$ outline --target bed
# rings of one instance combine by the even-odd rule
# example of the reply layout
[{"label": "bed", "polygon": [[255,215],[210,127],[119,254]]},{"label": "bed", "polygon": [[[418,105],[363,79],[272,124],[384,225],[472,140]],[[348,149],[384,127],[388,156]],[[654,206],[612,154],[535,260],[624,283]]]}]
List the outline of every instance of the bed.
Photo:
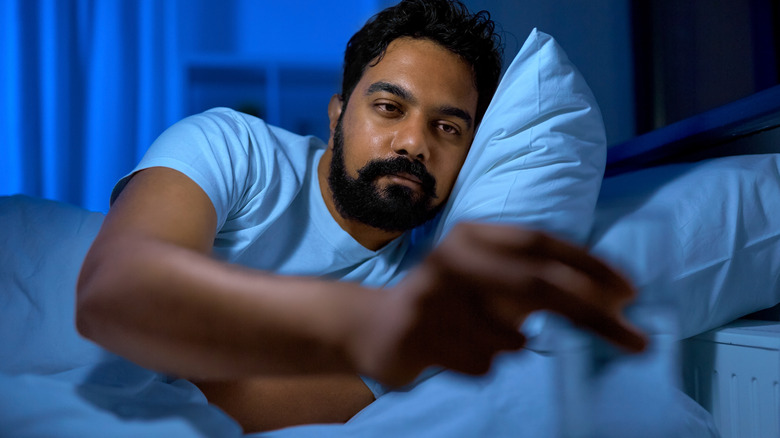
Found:
[{"label": "bed", "polygon": [[[689,191],[678,193],[665,193],[663,187],[653,196],[669,198],[679,196],[686,200],[685,208],[700,210],[687,216],[686,220],[702,213],[715,218],[715,222],[704,225],[698,220],[699,231],[688,239],[688,246],[701,245],[696,251],[707,255],[699,260],[700,269],[676,272],[679,282],[684,274],[693,278],[684,288],[669,288],[687,310],[680,343],[682,390],[710,412],[722,437],[780,437],[780,407],[777,390],[780,379],[780,306],[776,305],[778,297],[780,268],[777,264],[778,233],[776,225],[778,170],[775,165],[763,166],[775,161],[780,148],[780,87],[776,86],[750,96],[629,141],[610,150],[606,184],[632,179],[618,175],[639,174],[649,167],[651,172],[665,172],[677,181],[664,183],[667,188],[688,180]],[[717,202],[701,201],[704,194]]]},{"label": "bed", "polygon": [[[768,109],[779,91],[773,89],[758,112],[755,101],[726,108],[722,118],[711,115],[643,136],[607,151],[599,111],[589,90],[552,38],[534,30],[505,75],[441,219],[425,231],[436,240],[444,237],[451,226],[461,220],[504,220],[515,218],[525,226],[537,226],[582,244],[626,273],[641,293],[626,315],[647,332],[652,342],[646,352],[628,357],[552,315],[535,314],[521,327],[530,339],[527,349],[499,357],[489,375],[475,379],[447,371],[429,374],[405,390],[377,391],[378,399],[345,424],[310,425],[248,435],[256,438],[335,437],[699,437],[738,436],[777,436],[779,410],[757,396],[748,395],[749,422],[735,420],[743,411],[719,409],[739,404],[739,390],[729,394],[717,378],[727,366],[743,364],[741,348],[778,352],[777,323],[742,318],[780,303],[780,214],[780,161],[772,134],[779,111]],[[16,196],[0,198],[0,334],[0,435],[19,437],[141,437],[244,437],[239,425],[206,400],[192,383],[144,369],[79,337],[73,326],[74,288],[80,264],[102,221],[104,215],[44,199]],[[746,381],[756,394],[776,391],[778,378],[755,374]],[[755,346],[748,345],[744,331],[752,331]]]}]

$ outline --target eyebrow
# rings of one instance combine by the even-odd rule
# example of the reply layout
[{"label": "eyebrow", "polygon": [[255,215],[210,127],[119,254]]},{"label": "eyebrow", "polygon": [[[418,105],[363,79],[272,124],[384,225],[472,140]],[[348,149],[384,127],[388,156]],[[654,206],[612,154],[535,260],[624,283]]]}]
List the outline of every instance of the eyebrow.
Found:
[{"label": "eyebrow", "polygon": [[370,85],[366,91],[365,95],[369,95],[374,93],[384,91],[393,94],[406,100],[414,103],[416,100],[412,94],[407,90],[397,85],[391,83],[380,81],[381,82],[376,82]]},{"label": "eyebrow", "polygon": [[[416,103],[417,101],[413,94],[404,88],[394,84],[382,81],[373,83],[369,86],[364,95],[370,95],[377,92],[388,92],[412,103]],[[457,107],[446,105],[438,107],[438,112],[439,112],[445,115],[453,116],[461,119],[467,124],[467,128],[471,128],[473,120],[472,116],[466,111]]]},{"label": "eyebrow", "polygon": [[472,118],[470,114],[464,110],[456,107],[448,106],[443,106],[439,108],[439,112],[446,115],[457,117],[463,120],[466,124],[468,129],[470,129],[472,125]]}]

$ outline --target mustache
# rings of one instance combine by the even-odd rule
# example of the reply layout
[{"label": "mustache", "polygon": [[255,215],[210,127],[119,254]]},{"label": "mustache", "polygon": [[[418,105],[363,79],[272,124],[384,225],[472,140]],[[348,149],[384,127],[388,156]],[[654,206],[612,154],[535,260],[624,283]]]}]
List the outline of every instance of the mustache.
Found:
[{"label": "mustache", "polygon": [[414,161],[401,157],[384,160],[375,159],[371,161],[358,171],[358,178],[367,182],[372,182],[382,176],[395,175],[401,173],[407,173],[420,179],[423,192],[428,196],[435,198],[437,197],[435,193],[436,182],[435,177],[429,173],[423,164],[418,161]]}]

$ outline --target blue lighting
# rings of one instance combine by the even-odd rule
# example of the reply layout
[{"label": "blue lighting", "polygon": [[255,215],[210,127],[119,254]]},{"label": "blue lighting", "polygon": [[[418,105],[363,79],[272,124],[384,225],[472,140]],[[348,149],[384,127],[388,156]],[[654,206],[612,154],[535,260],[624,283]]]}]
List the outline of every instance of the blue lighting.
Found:
[{"label": "blue lighting", "polygon": [[185,116],[215,106],[236,106],[292,131],[324,137],[328,134],[326,111],[328,98],[339,90],[342,50],[349,36],[383,5],[374,0],[353,0],[347,8],[342,2],[224,0],[112,1],[64,0],[0,0],[0,83],[2,94],[0,121],[4,138],[0,151],[0,196],[21,193],[72,203],[96,211],[107,211],[110,192],[115,182],[133,168],[147,148],[164,129]]}]

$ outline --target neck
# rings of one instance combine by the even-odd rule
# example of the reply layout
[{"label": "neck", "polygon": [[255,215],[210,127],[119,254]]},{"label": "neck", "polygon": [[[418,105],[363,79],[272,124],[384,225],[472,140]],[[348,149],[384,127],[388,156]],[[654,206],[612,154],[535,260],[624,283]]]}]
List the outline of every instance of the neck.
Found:
[{"label": "neck", "polygon": [[378,250],[394,239],[402,235],[404,232],[390,232],[369,226],[361,222],[346,218],[341,215],[335,205],[332,193],[328,182],[328,178],[330,171],[330,164],[332,157],[332,149],[329,147],[322,156],[319,161],[317,170],[319,183],[321,194],[331,216],[335,219],[339,226],[363,246],[373,251]]}]

